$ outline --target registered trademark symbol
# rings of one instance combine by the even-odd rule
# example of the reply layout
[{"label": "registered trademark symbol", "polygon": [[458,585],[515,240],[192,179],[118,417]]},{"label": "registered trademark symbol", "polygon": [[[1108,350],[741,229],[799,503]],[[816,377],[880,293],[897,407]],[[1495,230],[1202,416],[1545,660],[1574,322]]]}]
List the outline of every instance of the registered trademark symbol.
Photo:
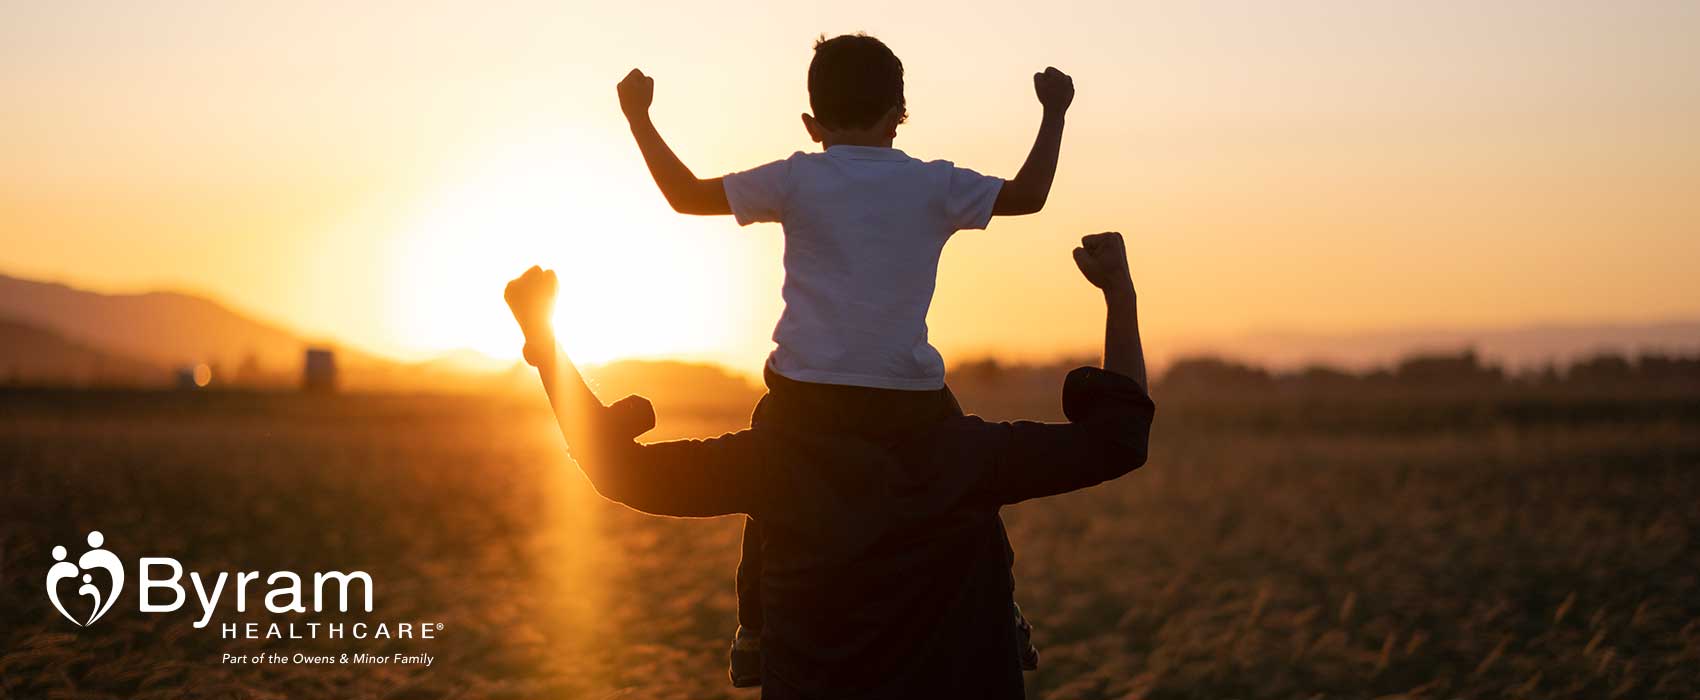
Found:
[{"label": "registered trademark symbol", "polygon": [[444,624],[440,622],[435,624],[435,629],[440,630],[444,629]]}]

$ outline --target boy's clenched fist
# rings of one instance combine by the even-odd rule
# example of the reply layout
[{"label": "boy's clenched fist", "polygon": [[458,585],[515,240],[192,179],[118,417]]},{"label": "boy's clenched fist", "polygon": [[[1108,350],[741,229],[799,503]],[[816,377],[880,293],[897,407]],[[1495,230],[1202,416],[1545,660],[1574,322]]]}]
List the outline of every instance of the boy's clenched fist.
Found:
[{"label": "boy's clenched fist", "polygon": [[1048,67],[1045,71],[1034,74],[1035,91],[1040,102],[1045,110],[1059,113],[1067,110],[1074,96],[1074,85],[1070,76],[1053,67]]}]

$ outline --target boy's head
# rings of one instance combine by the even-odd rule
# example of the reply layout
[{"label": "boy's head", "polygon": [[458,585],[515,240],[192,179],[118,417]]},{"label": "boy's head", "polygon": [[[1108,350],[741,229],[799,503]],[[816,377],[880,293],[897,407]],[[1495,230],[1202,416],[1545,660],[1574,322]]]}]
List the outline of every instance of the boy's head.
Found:
[{"label": "boy's head", "polygon": [[[829,144],[850,142],[859,145],[888,145],[897,125],[906,119],[902,63],[883,42],[864,34],[855,34],[817,40],[808,74],[808,88],[813,115],[803,115],[805,124],[814,140]],[[860,143],[869,140],[885,143]]]}]

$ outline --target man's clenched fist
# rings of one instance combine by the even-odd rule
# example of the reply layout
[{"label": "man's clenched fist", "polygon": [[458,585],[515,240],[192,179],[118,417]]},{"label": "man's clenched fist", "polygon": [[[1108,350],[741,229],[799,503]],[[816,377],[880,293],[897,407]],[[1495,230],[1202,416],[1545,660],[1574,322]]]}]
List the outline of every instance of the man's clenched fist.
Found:
[{"label": "man's clenched fist", "polygon": [[1119,232],[1107,232],[1084,236],[1080,247],[1073,249],[1073,257],[1082,273],[1090,283],[1108,293],[1133,291],[1123,238]]},{"label": "man's clenched fist", "polygon": [[1048,111],[1061,112],[1066,111],[1070,105],[1074,96],[1074,87],[1072,78],[1054,67],[1047,67],[1046,71],[1034,74],[1034,83],[1037,96],[1044,109]]},{"label": "man's clenched fist", "polygon": [[554,341],[551,318],[558,288],[558,280],[554,271],[534,266],[506,285],[504,297],[526,340],[525,357],[534,366],[554,355]]},{"label": "man's clenched fist", "polygon": [[629,119],[646,115],[653,101],[654,79],[645,75],[638,69],[633,68],[616,86],[622,110]]}]

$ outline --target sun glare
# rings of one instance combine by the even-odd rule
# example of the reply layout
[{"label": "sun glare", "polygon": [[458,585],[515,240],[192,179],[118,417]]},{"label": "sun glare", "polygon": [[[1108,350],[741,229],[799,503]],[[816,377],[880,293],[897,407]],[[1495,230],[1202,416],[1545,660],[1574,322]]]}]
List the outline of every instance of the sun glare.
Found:
[{"label": "sun glare", "polygon": [[398,341],[422,356],[466,347],[502,359],[516,358],[522,341],[500,296],[505,283],[533,263],[558,270],[561,286],[556,315],[561,344],[579,361],[600,362],[627,356],[679,356],[712,353],[725,339],[716,320],[734,305],[724,271],[731,268],[728,251],[719,250],[648,191],[635,191],[622,162],[635,160],[635,153],[613,153],[609,144],[590,144],[559,133],[545,139],[516,144],[471,169],[468,177],[424,199],[416,214],[393,238],[388,291]]}]

